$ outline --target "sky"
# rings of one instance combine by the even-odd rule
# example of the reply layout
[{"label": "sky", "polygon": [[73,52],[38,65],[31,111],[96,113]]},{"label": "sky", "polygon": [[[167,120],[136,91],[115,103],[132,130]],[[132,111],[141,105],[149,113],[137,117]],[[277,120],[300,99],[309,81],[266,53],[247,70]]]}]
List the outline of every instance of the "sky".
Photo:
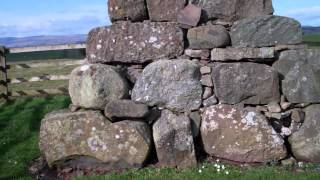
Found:
[{"label": "sky", "polygon": [[[107,12],[107,0],[1,0],[0,11],[0,37],[20,37],[44,35],[58,35],[81,34],[87,34],[92,28],[111,24]],[[288,16],[296,19],[306,26],[320,26],[320,0],[272,0],[276,15]]]}]

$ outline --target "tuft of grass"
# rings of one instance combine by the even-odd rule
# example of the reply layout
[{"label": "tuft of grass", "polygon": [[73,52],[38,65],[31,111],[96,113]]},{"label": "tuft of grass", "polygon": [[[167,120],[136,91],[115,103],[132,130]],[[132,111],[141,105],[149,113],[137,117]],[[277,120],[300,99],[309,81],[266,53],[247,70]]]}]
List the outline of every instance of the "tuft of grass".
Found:
[{"label": "tuft of grass", "polygon": [[27,169],[29,164],[32,160],[40,155],[40,152],[38,146],[40,121],[46,114],[52,111],[68,107],[70,100],[67,96],[53,96],[51,97],[23,98],[4,104],[0,104],[0,179],[32,179],[27,174]]}]

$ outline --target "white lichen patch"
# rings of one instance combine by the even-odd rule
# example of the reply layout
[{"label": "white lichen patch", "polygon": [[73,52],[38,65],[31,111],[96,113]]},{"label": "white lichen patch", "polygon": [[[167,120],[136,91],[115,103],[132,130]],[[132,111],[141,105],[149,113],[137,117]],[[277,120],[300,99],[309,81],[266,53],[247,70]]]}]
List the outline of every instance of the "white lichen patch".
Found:
[{"label": "white lichen patch", "polygon": [[106,144],[97,136],[93,136],[95,137],[91,137],[87,139],[87,144],[91,151],[96,151],[103,150],[103,151],[107,150],[107,144]]},{"label": "white lichen patch", "polygon": [[153,43],[157,41],[158,40],[157,37],[152,36],[150,37],[148,42],[151,43]]},{"label": "white lichen patch", "polygon": [[115,135],[115,139],[120,139],[120,135],[116,134],[118,135]]},{"label": "white lichen patch", "polygon": [[241,122],[241,123],[246,124],[244,125],[250,127],[253,126],[257,126],[258,124],[258,122],[256,120],[256,113],[251,111],[251,112],[246,113],[244,117],[242,117]]},{"label": "white lichen patch", "polygon": [[90,67],[90,65],[84,65],[80,67],[80,71],[84,71],[83,72],[89,69]]},{"label": "white lichen patch", "polygon": [[96,47],[97,50],[100,50],[102,47],[101,43],[100,45],[99,43]]},{"label": "white lichen patch", "polygon": [[129,150],[130,155],[134,156],[135,155],[139,152],[138,151],[135,147],[131,146]]}]

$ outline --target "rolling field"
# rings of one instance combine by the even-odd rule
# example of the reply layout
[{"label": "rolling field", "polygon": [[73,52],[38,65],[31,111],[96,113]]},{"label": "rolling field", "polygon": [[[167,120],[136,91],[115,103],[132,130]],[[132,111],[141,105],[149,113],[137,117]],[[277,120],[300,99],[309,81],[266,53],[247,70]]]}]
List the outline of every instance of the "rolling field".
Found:
[{"label": "rolling field", "polygon": [[316,48],[320,48],[320,34],[313,34],[311,35],[304,35],[303,38],[304,43],[308,44],[311,47]]}]

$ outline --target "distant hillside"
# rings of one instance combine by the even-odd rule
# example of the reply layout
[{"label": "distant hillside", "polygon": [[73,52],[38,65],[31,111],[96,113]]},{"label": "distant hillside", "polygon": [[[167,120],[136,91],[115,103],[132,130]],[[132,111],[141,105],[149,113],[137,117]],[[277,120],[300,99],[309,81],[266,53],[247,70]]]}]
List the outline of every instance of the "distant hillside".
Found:
[{"label": "distant hillside", "polygon": [[25,47],[30,46],[49,45],[68,44],[84,43],[86,41],[87,35],[70,35],[66,36],[38,36],[28,37],[16,38],[14,37],[0,38],[0,45],[3,45],[7,47]]},{"label": "distant hillside", "polygon": [[320,27],[313,27],[309,26],[305,26],[301,28],[303,28],[303,31],[305,35],[316,34],[320,34]]}]

